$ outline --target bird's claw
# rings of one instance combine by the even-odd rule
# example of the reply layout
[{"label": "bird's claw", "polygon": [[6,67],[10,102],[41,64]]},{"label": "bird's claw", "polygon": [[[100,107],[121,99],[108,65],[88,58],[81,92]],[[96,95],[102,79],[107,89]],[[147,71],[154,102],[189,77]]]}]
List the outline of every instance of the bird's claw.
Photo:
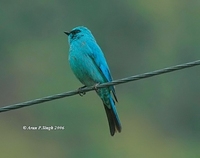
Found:
[{"label": "bird's claw", "polygon": [[94,85],[94,89],[97,93],[98,88],[96,87],[101,84],[99,83],[98,83]]},{"label": "bird's claw", "polygon": [[81,97],[87,93],[85,92],[81,92],[79,91],[86,87],[87,86],[83,86],[83,87],[78,88],[78,92]]}]

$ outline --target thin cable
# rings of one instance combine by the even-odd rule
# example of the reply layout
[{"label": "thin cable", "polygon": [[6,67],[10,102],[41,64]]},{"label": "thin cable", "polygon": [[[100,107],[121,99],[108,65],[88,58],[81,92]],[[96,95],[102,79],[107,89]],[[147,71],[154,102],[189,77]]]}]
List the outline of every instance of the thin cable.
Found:
[{"label": "thin cable", "polygon": [[88,87],[72,91],[70,91],[45,97],[29,101],[16,104],[10,105],[0,108],[0,112],[4,112],[21,108],[33,105],[58,99],[71,96],[78,94],[83,93],[94,90],[100,88],[106,87],[108,86],[121,84],[146,78],[152,77],[154,76],[179,70],[200,65],[200,60],[196,60],[198,61],[195,61],[187,63],[174,66],[146,73],[128,77],[126,78],[115,80],[114,81],[105,83],[90,87]]}]

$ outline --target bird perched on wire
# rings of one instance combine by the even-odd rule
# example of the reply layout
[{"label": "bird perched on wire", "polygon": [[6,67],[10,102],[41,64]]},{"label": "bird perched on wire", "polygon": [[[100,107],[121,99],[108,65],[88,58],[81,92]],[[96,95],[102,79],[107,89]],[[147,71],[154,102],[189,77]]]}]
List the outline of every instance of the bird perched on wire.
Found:
[{"label": "bird perched on wire", "polygon": [[[93,86],[98,84],[112,81],[112,77],[107,63],[103,53],[96,41],[90,30],[83,26],[78,26],[73,29],[69,32],[65,31],[64,33],[68,35],[69,47],[70,45],[69,54],[69,60],[70,66],[72,70],[75,75],[83,85],[89,87],[89,86]],[[103,102],[104,107],[105,109],[108,121],[110,130],[110,134],[113,136],[114,135],[116,131],[121,132],[122,127],[119,119],[115,105],[115,102],[117,99],[114,86],[109,86],[109,87],[97,89],[96,91],[99,96]],[[115,99],[115,101],[112,99],[111,91]]]}]

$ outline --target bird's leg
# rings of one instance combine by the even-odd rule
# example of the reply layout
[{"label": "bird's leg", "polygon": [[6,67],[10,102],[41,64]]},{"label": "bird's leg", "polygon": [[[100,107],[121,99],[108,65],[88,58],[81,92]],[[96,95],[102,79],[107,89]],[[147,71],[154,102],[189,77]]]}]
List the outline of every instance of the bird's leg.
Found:
[{"label": "bird's leg", "polygon": [[83,86],[79,88],[78,89],[79,95],[82,96],[86,94],[85,92],[80,92],[80,90],[88,86]]}]

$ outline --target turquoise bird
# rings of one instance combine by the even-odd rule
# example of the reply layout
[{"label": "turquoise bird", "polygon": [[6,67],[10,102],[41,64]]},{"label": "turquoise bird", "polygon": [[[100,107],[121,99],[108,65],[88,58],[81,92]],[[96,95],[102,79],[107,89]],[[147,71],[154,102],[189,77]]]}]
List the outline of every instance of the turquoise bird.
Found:
[{"label": "turquoise bird", "polygon": [[[93,86],[98,84],[112,81],[112,77],[107,63],[103,53],[96,41],[90,30],[85,27],[81,26],[80,26],[73,29],[69,32],[65,31],[65,34],[67,34],[70,48],[69,51],[69,60],[70,66],[73,72],[80,82],[85,86],[90,87],[88,86]],[[111,137],[112,136],[114,135],[116,131],[121,132],[122,127],[118,116],[115,104],[115,100],[117,103],[117,99],[114,86],[109,86],[111,87],[101,88],[96,90],[97,93],[101,99],[103,103],[106,113],[109,125]],[[113,93],[114,99],[112,97],[111,92]]]}]

